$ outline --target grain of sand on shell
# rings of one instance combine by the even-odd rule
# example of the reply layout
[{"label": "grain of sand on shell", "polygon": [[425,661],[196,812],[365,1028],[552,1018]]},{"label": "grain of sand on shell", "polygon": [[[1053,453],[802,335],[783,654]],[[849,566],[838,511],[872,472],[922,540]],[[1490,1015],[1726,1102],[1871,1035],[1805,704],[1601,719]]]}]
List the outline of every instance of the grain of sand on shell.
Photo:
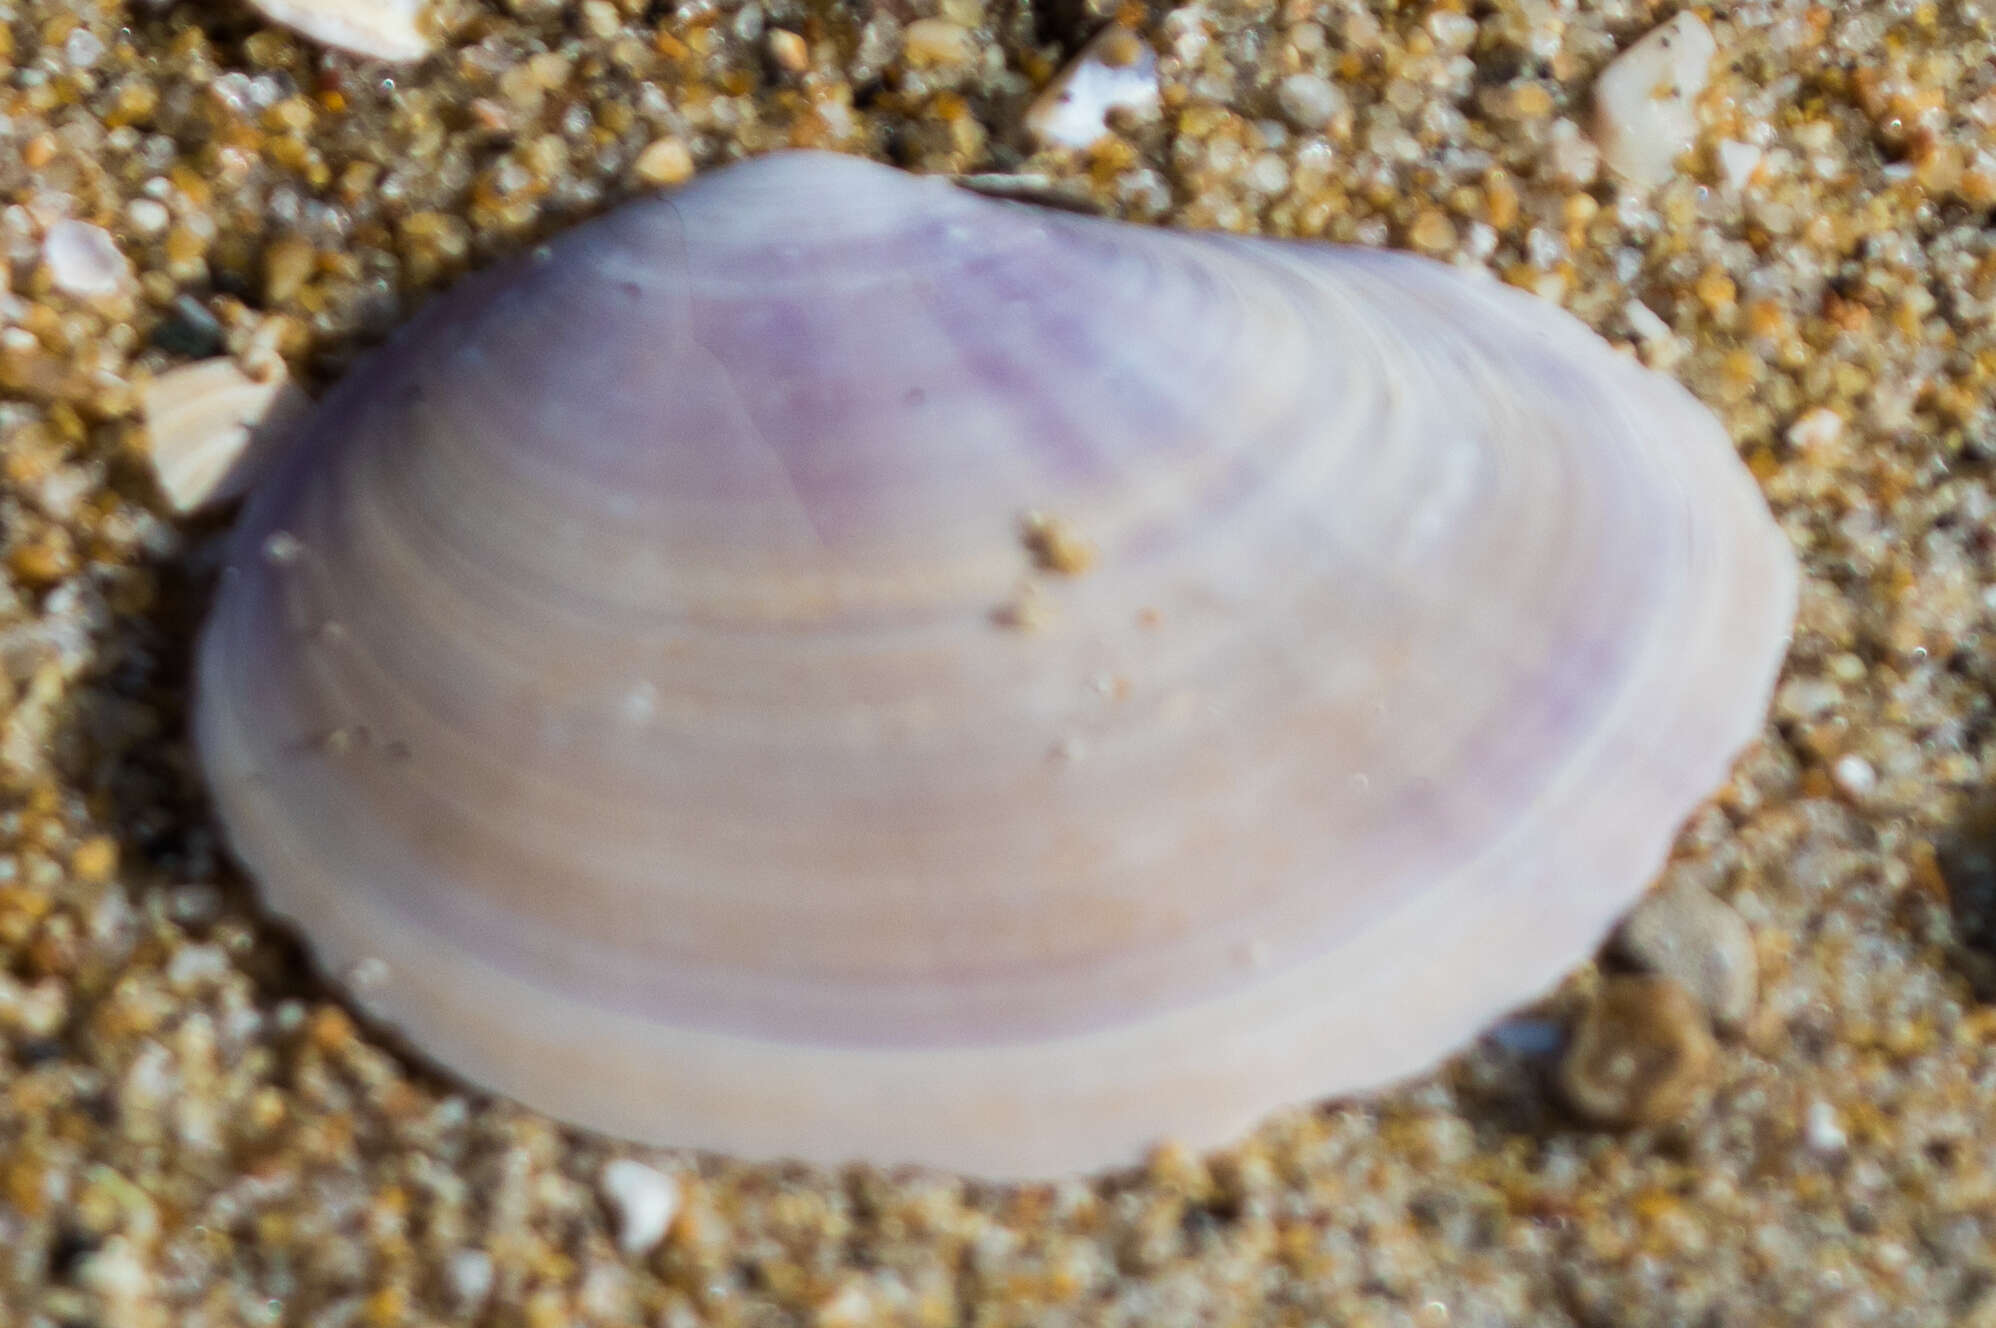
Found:
[{"label": "grain of sand on shell", "polygon": [[[1996,5],[1745,3],[1702,14],[1718,45],[1692,145],[1653,193],[1621,191],[1591,141],[1593,78],[1672,11],[1631,3],[1442,5],[1214,4],[1124,12],[1159,53],[1161,108],[1085,152],[1024,156],[1024,108],[1108,12],[930,0],[895,7],[445,3],[435,16],[441,54],[395,67],[325,53],[228,5],[31,0],[0,18],[0,540],[0,1324],[1180,1324],[1996,1324],[1996,881],[1984,800],[1991,777],[1996,246]],[[1765,741],[1685,831],[1670,877],[1726,899],[1753,936],[1759,998],[1737,1032],[1721,1037],[1705,1102],[1666,1124],[1616,1134],[1577,1121],[1553,1096],[1550,1046],[1602,978],[1582,971],[1529,1020],[1387,1098],[1288,1114],[1211,1159],[1164,1148],[1147,1170],[1091,1182],[985,1189],[938,1175],[769,1168],[609,1146],[428,1076],[355,1027],[221,862],[183,740],[185,661],[212,526],[172,520],[148,476],[138,404],[146,377],[203,356],[281,357],[314,389],[452,278],[644,187],[738,155],[785,145],[833,146],[933,171],[1033,173],[1117,216],[1423,249],[1535,289],[1685,382],[1723,417],[1806,563],[1802,623]]]}]

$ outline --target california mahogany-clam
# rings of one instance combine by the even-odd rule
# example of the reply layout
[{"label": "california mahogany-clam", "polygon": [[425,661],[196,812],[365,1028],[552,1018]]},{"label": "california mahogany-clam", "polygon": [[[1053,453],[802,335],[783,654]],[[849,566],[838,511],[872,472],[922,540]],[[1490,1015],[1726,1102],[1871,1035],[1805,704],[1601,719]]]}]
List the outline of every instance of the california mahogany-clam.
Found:
[{"label": "california mahogany-clam", "polygon": [[232,850],[359,1007],[447,1069],[563,1119],[622,1137],[754,1156],[924,1164],[1006,1179],[1127,1164],[1161,1139],[1218,1144],[1280,1105],[1382,1086],[1428,1067],[1580,962],[1655,874],[1679,825],[1759,729],[1795,608],[1794,560],[1719,424],[1675,383],[1620,356],[1562,311],[1495,282],[1406,255],[1146,228],[991,199],[851,157],[787,152],[629,203],[440,298],[334,390],[249,498],[199,650],[196,740]]}]

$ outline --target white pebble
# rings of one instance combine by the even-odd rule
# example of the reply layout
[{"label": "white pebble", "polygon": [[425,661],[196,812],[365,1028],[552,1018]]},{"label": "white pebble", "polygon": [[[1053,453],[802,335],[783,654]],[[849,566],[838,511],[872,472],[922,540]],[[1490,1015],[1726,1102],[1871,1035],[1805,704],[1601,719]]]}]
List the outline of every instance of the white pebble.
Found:
[{"label": "white pebble", "polygon": [[1568,186],[1583,186],[1591,183],[1598,175],[1602,153],[1599,147],[1583,133],[1571,119],[1559,118],[1549,126],[1546,165],[1555,181]]},{"label": "white pebble", "polygon": [[145,1114],[167,1100],[172,1094],[179,1080],[168,1049],[159,1043],[151,1041],[143,1047],[127,1069],[120,1085],[119,1100],[121,1109],[131,1114]]},{"label": "white pebble", "polygon": [[445,1265],[446,1276],[451,1293],[458,1306],[467,1310],[473,1310],[483,1305],[490,1293],[494,1282],[494,1267],[490,1256],[481,1250],[465,1249],[452,1254]]},{"label": "white pebble", "polygon": [[227,954],[217,945],[189,945],[178,950],[169,961],[166,972],[167,983],[178,993],[184,994],[222,979],[227,975],[231,967]]},{"label": "white pebble", "polygon": [[1868,761],[1856,754],[1847,754],[1837,759],[1833,765],[1831,773],[1832,780],[1841,791],[1852,797],[1862,797],[1875,789],[1877,782],[1876,771]]},{"label": "white pebble", "polygon": [[68,1009],[62,984],[54,979],[46,979],[31,987],[20,984],[0,971],[0,1033],[16,1031],[28,1037],[47,1038],[58,1032],[67,1017]]},{"label": "white pebble", "polygon": [[1646,343],[1667,341],[1673,334],[1670,325],[1660,316],[1639,300],[1631,300],[1623,307],[1624,318],[1639,341]]},{"label": "white pebble", "polygon": [[175,1136],[182,1148],[195,1152],[214,1152],[220,1147],[221,1133],[218,1109],[214,1102],[198,1096],[182,1095],[175,1104],[173,1112]]},{"label": "white pebble", "polygon": [[904,54],[908,63],[919,68],[944,68],[967,65],[977,58],[978,51],[974,32],[946,19],[924,18],[910,23],[904,34]]},{"label": "white pebble", "polygon": [[202,925],[211,922],[220,915],[224,901],[221,891],[211,884],[196,883],[174,887],[167,896],[168,915],[174,920],[184,924]]},{"label": "white pebble", "polygon": [[131,278],[131,267],[108,232],[95,225],[65,218],[50,226],[44,239],[42,257],[57,288],[71,295],[96,296],[112,294],[122,288]]},{"label": "white pebble", "polygon": [[1297,130],[1314,132],[1322,129],[1347,106],[1346,98],[1340,89],[1323,77],[1306,73],[1297,73],[1284,78],[1276,87],[1276,102],[1282,113]]},{"label": "white pebble", "polygon": [[152,1277],[144,1262],[134,1251],[129,1241],[123,1236],[112,1236],[101,1248],[85,1257],[76,1270],[75,1279],[79,1285],[111,1302],[118,1310],[109,1319],[118,1322],[133,1322],[135,1303],[152,1289]]},{"label": "white pebble", "polygon": [[71,30],[64,44],[64,56],[71,67],[81,70],[91,68],[100,60],[106,49],[102,40],[86,28],[78,27]]},{"label": "white pebble", "polygon": [[663,1238],[680,1206],[680,1187],[672,1177],[632,1159],[614,1159],[605,1165],[598,1179],[599,1192],[614,1217],[618,1247],[626,1256],[642,1256],[657,1246]]},{"label": "white pebble", "polygon": [[1467,14],[1443,10],[1430,15],[1426,25],[1430,34],[1443,50],[1466,50],[1473,43],[1478,31],[1477,21]]},{"label": "white pebble", "polygon": [[126,207],[126,219],[134,231],[143,235],[156,235],[166,230],[171,220],[170,212],[165,205],[152,198],[137,198]]},{"label": "white pebble", "polygon": [[592,1265],[584,1276],[577,1300],[579,1309],[593,1322],[629,1322],[632,1296],[629,1274],[623,1266],[614,1262],[604,1261]]},{"label": "white pebble", "polygon": [[1804,1126],[1805,1142],[1811,1150],[1820,1154],[1833,1155],[1843,1152],[1847,1145],[1847,1136],[1840,1123],[1837,1112],[1829,1103],[1819,1100],[1811,1103],[1806,1112]]},{"label": "white pebble", "polygon": [[1817,407],[1803,414],[1787,429],[1786,440],[1790,445],[1805,452],[1821,452],[1835,446],[1841,438],[1844,426],[1842,418],[1837,412],[1826,407]]},{"label": "white pebble", "polygon": [[1274,197],[1286,190],[1289,182],[1288,166],[1278,154],[1270,152],[1260,154],[1250,166],[1246,174],[1245,182],[1251,191]]},{"label": "white pebble", "polygon": [[1696,102],[1708,84],[1710,65],[1718,47],[1709,29],[1688,9],[1640,39],[1606,68],[1594,84],[1594,133],[1610,168],[1638,188],[1651,188],[1672,177],[1677,159],[1694,141],[1698,127]]}]

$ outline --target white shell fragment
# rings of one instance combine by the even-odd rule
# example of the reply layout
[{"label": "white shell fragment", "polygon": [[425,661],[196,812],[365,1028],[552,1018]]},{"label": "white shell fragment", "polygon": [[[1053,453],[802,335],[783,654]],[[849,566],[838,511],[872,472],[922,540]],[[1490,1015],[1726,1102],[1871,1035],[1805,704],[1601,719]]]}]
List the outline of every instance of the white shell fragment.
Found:
[{"label": "white shell fragment", "polygon": [[433,41],[423,22],[428,0],[249,0],[264,16],[313,40],[361,56],[395,62],[422,60],[433,48]]},{"label": "white shell fragment", "polygon": [[1720,426],[1678,385],[1619,356],[1572,318],[1519,292],[1405,255],[1157,230],[994,200],[853,158],[786,152],[627,205],[444,297],[335,391],[249,500],[199,650],[195,735],[232,847],[330,973],[379,960],[364,1007],[463,1077],[613,1136],[764,1157],[923,1163],[993,1177],[1047,1176],[1132,1162],[1160,1139],[1214,1145],[1280,1105],[1374,1088],[1428,1068],[1586,957],[1656,873],[1679,824],[1759,729],[1795,607],[1794,560]]},{"label": "white shell fragment", "polygon": [[273,452],[307,414],[311,401],[288,377],[279,359],[262,380],[251,376],[226,357],[183,365],[158,375],[141,389],[140,401],[150,441],[149,455],[156,481],[175,513],[187,514],[220,506],[245,494]]},{"label": "white shell fragment", "polygon": [[621,1158],[608,1161],[598,1175],[598,1189],[614,1220],[617,1242],[624,1255],[635,1257],[647,1254],[662,1241],[680,1207],[680,1188],[675,1178],[636,1160]]},{"label": "white shell fragment", "polygon": [[1112,131],[1108,119],[1118,111],[1140,118],[1157,114],[1160,102],[1156,55],[1147,42],[1128,28],[1112,23],[1091,39],[1034,100],[1024,116],[1025,128],[1041,147],[1086,148]]},{"label": "white shell fragment", "polygon": [[1763,150],[1757,146],[1726,138],[1717,144],[1717,157],[1722,177],[1728,189],[1737,194],[1744,191],[1759,170],[1764,157]]},{"label": "white shell fragment", "polygon": [[1668,180],[1675,172],[1677,159],[1694,143],[1698,129],[1697,102],[1708,83],[1711,62],[1717,51],[1716,42],[1705,24],[1688,9],[1644,36],[1608,65],[1594,84],[1594,134],[1609,168],[1638,188],[1650,189]]},{"label": "white shell fragment", "polygon": [[52,223],[44,237],[41,254],[52,284],[63,293],[83,297],[110,295],[126,287],[132,280],[132,267],[112,236],[100,227],[86,222],[65,218]]}]

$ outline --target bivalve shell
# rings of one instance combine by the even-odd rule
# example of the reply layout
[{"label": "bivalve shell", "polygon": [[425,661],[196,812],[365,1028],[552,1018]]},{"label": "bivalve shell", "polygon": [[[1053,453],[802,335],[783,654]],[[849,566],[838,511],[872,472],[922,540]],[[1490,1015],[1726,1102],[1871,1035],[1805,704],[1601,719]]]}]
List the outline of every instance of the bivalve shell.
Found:
[{"label": "bivalve shell", "polygon": [[625,206],[440,300],[337,390],[250,500],[199,652],[197,739],[233,849],[358,1003],[450,1069],[567,1120],[635,1139],[761,1156],[924,1163],[995,1177],[1041,1176],[1130,1162],[1160,1138],[1215,1144],[1280,1104],[1372,1088],[1424,1069],[1586,956],[1659,868],[1677,825],[1759,727],[1794,609],[1793,559],[1720,426],[1685,392],[1528,296],[1410,256],[1149,229],[993,200],[855,159],[802,152],[765,158]]}]

